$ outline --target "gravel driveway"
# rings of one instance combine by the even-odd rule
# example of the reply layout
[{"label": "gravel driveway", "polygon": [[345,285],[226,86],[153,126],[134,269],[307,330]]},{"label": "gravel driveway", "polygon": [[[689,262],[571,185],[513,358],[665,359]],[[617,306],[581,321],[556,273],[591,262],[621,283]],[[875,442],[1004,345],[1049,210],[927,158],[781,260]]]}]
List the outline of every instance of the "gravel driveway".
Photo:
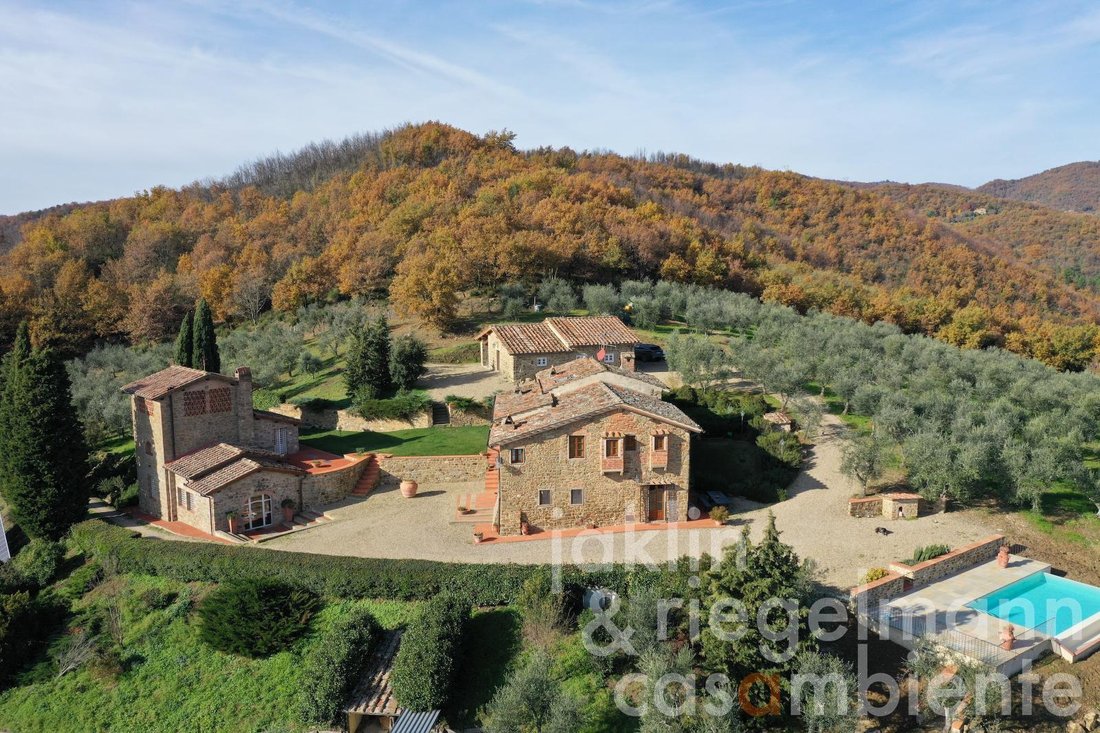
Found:
[{"label": "gravel driveway", "polygon": [[[475,545],[472,541],[472,525],[450,523],[460,496],[479,491],[479,482],[460,484],[422,485],[419,497],[404,500],[396,490],[379,491],[363,499],[345,502],[325,511],[337,521],[263,543],[267,548],[327,554],[371,557],[414,558],[461,562],[516,562],[520,563],[625,561],[658,563],[684,555],[719,554],[722,547],[736,541],[745,525],[756,539],[762,533],[769,508],[743,500],[736,508],[729,528],[606,534],[571,540],[542,539],[523,542]],[[784,540],[802,556],[817,562],[820,580],[841,590],[857,583],[866,569],[910,556],[917,546],[940,543],[958,547],[996,531],[976,522],[974,513],[951,513],[904,521],[849,518],[846,501],[858,489],[840,472],[842,424],[833,416],[826,416],[821,437],[810,452],[804,469],[790,487],[790,499],[771,507]],[[885,526],[893,533],[887,537],[875,534],[875,526]]]}]

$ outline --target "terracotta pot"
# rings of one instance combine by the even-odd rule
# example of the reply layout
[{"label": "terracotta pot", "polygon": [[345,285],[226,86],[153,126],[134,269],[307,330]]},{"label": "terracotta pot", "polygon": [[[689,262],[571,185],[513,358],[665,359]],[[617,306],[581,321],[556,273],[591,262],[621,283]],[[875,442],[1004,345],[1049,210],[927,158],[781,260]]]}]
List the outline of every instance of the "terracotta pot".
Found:
[{"label": "terracotta pot", "polygon": [[239,534],[240,530],[240,519],[237,517],[228,517],[227,519],[229,527],[229,532],[232,534]]},{"label": "terracotta pot", "polygon": [[416,481],[408,480],[403,480],[400,485],[400,489],[401,493],[404,498],[412,498],[416,496],[418,488],[418,484]]},{"label": "terracotta pot", "polygon": [[475,543],[479,544],[483,542],[483,534],[481,533],[474,533]]},{"label": "terracotta pot", "polygon": [[521,522],[520,528],[522,535],[530,535],[530,526],[528,522]]},{"label": "terracotta pot", "polygon": [[282,511],[284,519],[284,523],[292,525],[296,511],[294,507],[282,507]]},{"label": "terracotta pot", "polygon": [[1000,635],[1001,641],[1000,647],[1007,651],[1012,651],[1016,639],[1013,626],[1009,625],[1001,631]]},{"label": "terracotta pot", "polygon": [[998,552],[997,561],[1000,568],[1008,568],[1010,557],[1010,552],[1007,545],[1002,545]]}]

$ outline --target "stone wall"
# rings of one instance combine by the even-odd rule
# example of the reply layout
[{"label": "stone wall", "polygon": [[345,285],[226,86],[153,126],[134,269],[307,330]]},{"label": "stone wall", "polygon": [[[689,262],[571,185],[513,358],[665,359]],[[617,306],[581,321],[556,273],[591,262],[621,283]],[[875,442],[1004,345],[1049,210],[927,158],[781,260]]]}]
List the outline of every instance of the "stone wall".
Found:
[{"label": "stone wall", "polygon": [[[519,381],[530,378],[543,369],[569,362],[582,355],[594,358],[601,347],[580,347],[560,352],[511,355],[495,333],[491,332],[487,337],[483,349],[483,365],[492,368],[497,368],[506,381]],[[613,366],[620,367],[631,371],[635,370],[635,355],[632,345],[607,345],[606,352],[614,357]],[[545,363],[540,364],[539,359],[545,359]]]},{"label": "stone wall", "polygon": [[907,578],[895,573],[891,573],[881,579],[852,588],[849,593],[849,603],[854,608],[861,608],[872,609],[881,602],[887,601],[904,593],[906,589]]},{"label": "stone wall", "polygon": [[406,420],[365,419],[346,409],[336,410],[311,410],[289,403],[284,403],[273,407],[270,411],[298,419],[304,425],[327,430],[339,430],[353,432],[371,431],[380,432],[388,432],[407,429],[432,427],[430,411],[426,411]]},{"label": "stone wall", "polygon": [[413,480],[426,487],[433,484],[483,481],[488,467],[487,459],[482,453],[473,455],[441,456],[393,456],[379,455],[380,480],[379,484],[380,488],[396,488],[402,480]]},{"label": "stone wall", "polygon": [[912,581],[914,585],[924,585],[996,558],[1000,546],[1005,543],[1005,535],[996,534],[974,543],[953,550],[947,554],[910,567],[901,563],[891,563],[890,569],[895,570]]},{"label": "stone wall", "polygon": [[[576,423],[534,436],[525,441],[502,446],[505,460],[500,472],[500,531],[502,535],[519,534],[521,515],[525,515],[532,527],[546,530],[585,526],[591,523],[600,526],[623,524],[626,520],[646,521],[649,513],[650,486],[667,486],[666,521],[683,521],[687,519],[690,433],[636,413],[624,410],[586,422]],[[603,472],[602,467],[603,437],[609,431],[635,437],[636,450],[624,451],[623,472]],[[650,468],[651,436],[657,430],[668,431],[668,461],[665,469]],[[569,436],[584,436],[584,458],[571,459],[567,456]],[[510,463],[510,448],[524,447],[524,463],[516,465]],[[550,504],[539,505],[540,490],[550,490]],[[574,489],[581,489],[581,503],[573,504],[571,494]]]},{"label": "stone wall", "polygon": [[291,499],[297,508],[302,506],[302,498],[300,494],[300,475],[293,473],[274,470],[262,470],[245,477],[229,485],[212,495],[214,502],[214,525],[217,530],[228,531],[229,527],[226,515],[227,511],[236,511],[241,521],[241,527],[244,528],[244,514],[250,497],[257,494],[268,494],[272,499],[272,524],[278,524],[282,522],[281,502],[285,499]]},{"label": "stone wall", "polygon": [[341,469],[319,473],[312,473],[302,478],[302,495],[303,505],[305,509],[317,510],[324,505],[339,501],[347,497],[355,487],[359,479],[369,462],[369,456],[365,456],[352,465]]},{"label": "stone wall", "polygon": [[491,408],[478,403],[469,409],[457,409],[448,404],[447,407],[449,414],[450,425],[457,427],[467,426],[486,425],[490,423],[491,412]]},{"label": "stone wall", "polygon": [[859,518],[882,517],[882,501],[881,497],[874,496],[870,497],[849,498],[848,512],[849,516]]}]

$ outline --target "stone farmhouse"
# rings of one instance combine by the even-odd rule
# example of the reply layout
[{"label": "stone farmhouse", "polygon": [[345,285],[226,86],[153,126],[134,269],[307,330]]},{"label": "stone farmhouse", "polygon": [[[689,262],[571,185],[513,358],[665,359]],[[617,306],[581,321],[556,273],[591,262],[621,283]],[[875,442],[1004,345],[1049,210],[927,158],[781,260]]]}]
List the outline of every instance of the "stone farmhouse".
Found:
[{"label": "stone farmhouse", "polygon": [[520,534],[525,523],[531,531],[650,522],[686,521],[689,497],[690,439],[702,429],[677,407],[661,399],[664,384],[650,375],[633,372],[586,356],[536,372],[532,378],[518,383],[514,391],[497,395],[489,438],[490,456],[496,454],[496,518],[501,536]]},{"label": "stone farmhouse", "polygon": [[328,460],[312,460],[308,451],[299,452],[297,419],[253,408],[251,374],[247,367],[238,368],[233,377],[174,365],[122,387],[131,397],[141,511],[163,521],[181,522],[212,536],[231,531],[231,516],[239,532],[259,530],[284,522],[283,503],[299,514],[346,496],[355,489],[366,462],[356,457],[327,456]]},{"label": "stone farmhouse", "polygon": [[591,357],[632,372],[635,364],[634,347],[639,341],[635,333],[616,316],[596,317],[552,317],[535,324],[498,324],[487,327],[477,337],[480,343],[482,365],[499,372],[507,381],[519,381],[533,377],[537,372],[551,366],[560,365],[581,357]]}]

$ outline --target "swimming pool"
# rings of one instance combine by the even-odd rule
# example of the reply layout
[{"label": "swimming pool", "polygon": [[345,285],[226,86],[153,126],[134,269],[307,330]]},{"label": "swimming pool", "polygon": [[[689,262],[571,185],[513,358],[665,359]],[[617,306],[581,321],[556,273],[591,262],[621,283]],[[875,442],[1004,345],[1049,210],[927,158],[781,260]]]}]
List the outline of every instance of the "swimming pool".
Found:
[{"label": "swimming pool", "polygon": [[1042,572],[1013,583],[967,604],[969,607],[1009,622],[1022,629],[1032,629],[1050,636],[1057,636],[1088,619],[1100,613],[1100,588]]}]

